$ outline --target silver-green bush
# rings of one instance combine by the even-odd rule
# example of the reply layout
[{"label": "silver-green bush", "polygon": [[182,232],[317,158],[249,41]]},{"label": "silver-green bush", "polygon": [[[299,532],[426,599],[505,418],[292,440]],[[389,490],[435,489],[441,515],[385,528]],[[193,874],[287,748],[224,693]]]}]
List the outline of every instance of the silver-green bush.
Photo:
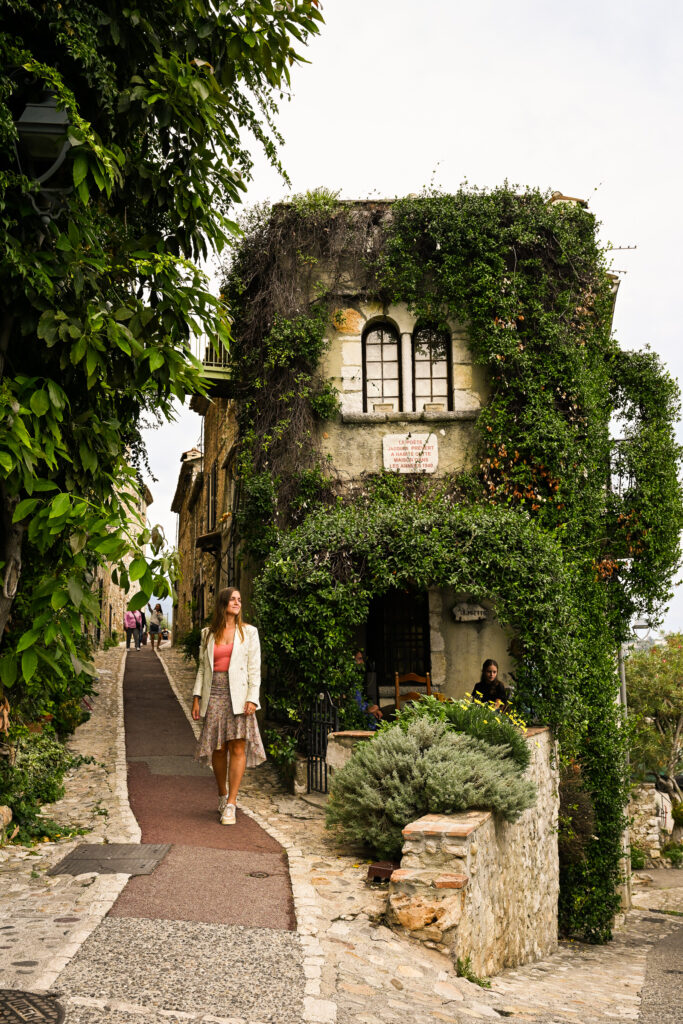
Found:
[{"label": "silver-green bush", "polygon": [[402,843],[401,829],[409,822],[427,813],[448,813],[474,808],[489,809],[511,822],[536,800],[536,785],[524,778],[506,746],[492,746],[462,733],[455,733],[439,722],[419,718],[406,729],[394,728],[378,733],[373,739],[358,745],[350,761],[333,776],[327,813],[327,827],[337,826],[345,839],[370,846],[381,857],[400,858]]}]

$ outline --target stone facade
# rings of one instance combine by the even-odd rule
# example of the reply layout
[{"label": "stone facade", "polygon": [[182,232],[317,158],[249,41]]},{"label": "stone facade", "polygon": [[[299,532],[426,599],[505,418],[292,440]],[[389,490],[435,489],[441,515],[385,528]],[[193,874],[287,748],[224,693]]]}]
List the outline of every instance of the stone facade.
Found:
[{"label": "stone facade", "polygon": [[[98,597],[100,609],[100,623],[90,629],[91,638],[97,646],[101,646],[116,633],[119,638],[125,636],[124,615],[129,601],[140,589],[139,581],[131,581],[128,594],[112,580],[113,564],[98,567],[95,577],[93,588]],[[139,501],[138,510],[143,523],[147,524],[147,510],[154,500],[149,489],[145,486]],[[123,559],[124,566],[128,567],[133,559],[132,555],[126,555]]]},{"label": "stone facade", "polygon": [[628,808],[628,814],[631,820],[629,835],[631,845],[644,851],[646,867],[667,867],[671,864],[661,856],[661,847],[671,839],[675,829],[672,817],[672,801],[668,794],[658,791],[653,783],[643,783],[633,788]]},{"label": "stone facade", "polygon": [[427,815],[405,826],[402,865],[392,874],[387,901],[387,923],[396,930],[450,954],[454,960],[470,958],[472,969],[478,974],[488,976],[499,973],[503,968],[521,965],[549,955],[557,948],[559,873],[557,830],[559,802],[554,740],[548,728],[529,729],[526,737],[532,756],[528,775],[537,784],[538,801],[513,824],[499,820],[488,811],[474,810],[458,814]]},{"label": "stone facade", "polygon": [[202,450],[192,449],[181,456],[181,469],[171,510],[178,514],[178,545],[181,574],[174,611],[174,633],[180,635],[195,626],[201,625],[211,610],[217,589],[237,584],[235,572],[235,540],[232,520],[236,491],[236,476],[233,463],[237,430],[234,402],[215,394],[212,399],[195,397],[191,407],[203,417],[202,434]]},{"label": "stone facade", "polygon": [[[339,392],[339,414],[331,420],[317,424],[317,443],[338,488],[352,493],[366,474],[392,467],[408,473],[416,468],[437,477],[471,468],[478,444],[476,419],[489,394],[484,368],[474,364],[465,325],[454,321],[440,338],[438,352],[421,348],[422,326],[404,303],[381,305],[361,298],[359,282],[347,278],[341,288],[345,298],[330,314],[319,371]],[[184,454],[173,509],[179,514],[178,541],[182,570],[174,621],[176,634],[202,623],[212,606],[217,587],[239,585],[248,617],[254,568],[239,562],[239,540],[232,522],[240,496],[233,457],[237,438],[236,405],[231,396],[228,360],[220,361],[208,347],[204,363],[209,397],[195,396],[190,406],[204,418],[201,450],[191,457],[192,470]],[[383,682],[373,695],[368,681],[368,695],[382,703],[392,702],[393,671],[431,672],[434,687],[452,697],[462,696],[477,684],[485,657],[497,659],[503,681],[509,686],[514,663],[508,649],[510,638],[495,621],[495,609],[488,605],[484,622],[453,621],[452,606],[469,596],[432,588],[420,630],[427,637],[423,647],[382,666]],[[364,650],[369,671],[374,672],[373,635],[361,626],[354,641]],[[390,216],[390,202],[350,203],[353,208],[370,207],[381,217]],[[376,371],[377,330],[386,331],[391,351],[380,345],[382,371]],[[398,458],[403,445],[411,449],[413,461]],[[324,282],[329,269],[321,265],[316,271]],[[414,456],[423,447],[430,457]]]}]

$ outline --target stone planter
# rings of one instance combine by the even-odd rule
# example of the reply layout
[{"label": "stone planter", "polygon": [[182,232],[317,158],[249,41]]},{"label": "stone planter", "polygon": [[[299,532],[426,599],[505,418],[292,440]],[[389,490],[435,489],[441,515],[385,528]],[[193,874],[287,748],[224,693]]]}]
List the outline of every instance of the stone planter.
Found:
[{"label": "stone planter", "polygon": [[548,729],[529,729],[526,736],[533,757],[528,772],[538,787],[538,800],[516,823],[503,822],[484,809],[446,815],[429,814],[405,826],[402,866],[391,874],[386,914],[388,926],[451,955],[454,961],[468,957],[476,974],[493,975],[506,968],[545,958],[557,948],[559,873],[557,834],[558,779],[553,738]]},{"label": "stone planter", "polygon": [[357,744],[371,738],[376,734],[372,731],[348,731],[329,733],[326,757],[327,767],[333,772],[343,767],[350,759]]}]

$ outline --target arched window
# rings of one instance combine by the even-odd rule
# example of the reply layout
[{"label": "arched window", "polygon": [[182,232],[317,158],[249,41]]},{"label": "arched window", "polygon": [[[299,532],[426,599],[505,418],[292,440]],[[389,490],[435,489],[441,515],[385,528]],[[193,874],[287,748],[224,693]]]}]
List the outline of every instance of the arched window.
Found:
[{"label": "arched window", "polygon": [[401,408],[401,369],[399,337],[394,327],[387,323],[379,323],[370,327],[363,336],[363,411],[373,411],[375,404],[389,404],[398,412]]},{"label": "arched window", "polygon": [[451,410],[453,405],[452,384],[452,357],[449,333],[445,331],[439,331],[428,325],[422,325],[417,327],[413,334],[413,394],[415,411],[423,411],[427,405],[440,406],[445,410]]}]

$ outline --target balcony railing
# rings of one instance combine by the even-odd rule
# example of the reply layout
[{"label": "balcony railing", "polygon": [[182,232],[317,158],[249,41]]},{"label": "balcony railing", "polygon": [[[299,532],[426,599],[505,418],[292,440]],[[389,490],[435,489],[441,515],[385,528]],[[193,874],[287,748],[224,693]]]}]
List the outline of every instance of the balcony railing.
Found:
[{"label": "balcony railing", "polygon": [[205,336],[195,340],[195,356],[201,360],[204,370],[204,378],[211,387],[212,392],[224,390],[230,377],[229,353],[220,342],[213,342]]}]

